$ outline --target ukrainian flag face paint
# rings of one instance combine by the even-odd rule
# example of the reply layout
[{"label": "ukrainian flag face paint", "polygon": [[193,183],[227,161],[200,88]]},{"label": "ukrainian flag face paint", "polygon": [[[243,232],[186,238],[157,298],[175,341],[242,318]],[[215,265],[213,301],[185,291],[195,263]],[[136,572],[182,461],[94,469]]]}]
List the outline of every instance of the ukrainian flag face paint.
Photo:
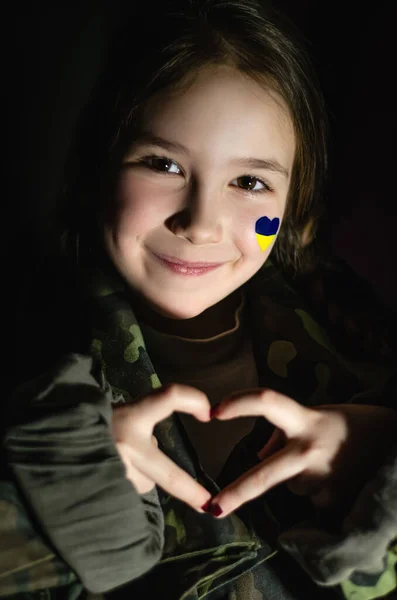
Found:
[{"label": "ukrainian flag face paint", "polygon": [[262,252],[266,250],[274,241],[278,230],[280,222],[279,218],[270,219],[265,216],[257,220],[255,227],[255,231],[257,240]]}]

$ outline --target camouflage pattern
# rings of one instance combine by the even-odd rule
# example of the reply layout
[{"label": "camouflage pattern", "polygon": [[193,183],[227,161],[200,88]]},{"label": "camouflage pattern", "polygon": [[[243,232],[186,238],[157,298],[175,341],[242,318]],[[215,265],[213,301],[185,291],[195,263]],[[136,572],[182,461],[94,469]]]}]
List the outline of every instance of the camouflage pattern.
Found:
[{"label": "camouflage pattern", "polygon": [[[165,522],[165,546],[162,559],[152,570],[120,590],[105,595],[110,598],[161,598],[165,600],[240,600],[295,599],[313,597],[361,600],[384,597],[396,588],[395,553],[391,550],[384,572],[377,577],[353,579],[332,590],[317,587],[288,563],[283,575],[278,576],[280,555],[276,549],[277,536],[281,531],[307,517],[308,504],[296,498],[281,498],[277,490],[255,500],[228,517],[219,521],[208,515],[200,515],[176,499],[159,490]],[[299,286],[288,280],[269,262],[246,284],[247,314],[251,321],[253,345],[260,386],[273,388],[307,405],[313,405],[356,401],[387,404],[387,389],[395,367],[393,351],[382,335],[382,344],[370,347],[364,360],[355,360],[354,344],[350,343],[348,356],[342,353],[344,345],[340,335],[332,337],[320,324],[322,311],[313,310],[309,294],[302,294]],[[83,275],[92,293],[92,315],[94,326],[91,351],[102,365],[106,379],[112,384],[116,402],[131,402],[161,386],[145,347],[141,331],[131,308],[128,293],[121,282],[97,272]],[[50,551],[38,528],[34,530],[28,508],[23,505],[16,488],[10,483],[0,483],[0,506],[6,518],[0,519],[0,596],[37,600],[42,598],[74,600],[87,597],[87,592],[78,588],[79,583],[66,565]],[[256,451],[263,445],[269,432],[263,420],[258,420],[254,430],[237,445],[222,472],[217,485],[202,469],[177,416],[173,416],[158,425],[155,432],[160,447],[172,460],[214,493],[257,463]]]},{"label": "camouflage pattern", "polygon": [[66,564],[49,548],[40,532],[29,518],[24,507],[22,499],[14,485],[9,482],[0,482],[0,511],[1,543],[0,558],[0,592],[2,597],[18,597],[14,594],[22,594],[26,597],[25,593],[57,586],[64,586],[68,600],[78,598],[82,591],[82,586],[78,581],[76,576]]}]

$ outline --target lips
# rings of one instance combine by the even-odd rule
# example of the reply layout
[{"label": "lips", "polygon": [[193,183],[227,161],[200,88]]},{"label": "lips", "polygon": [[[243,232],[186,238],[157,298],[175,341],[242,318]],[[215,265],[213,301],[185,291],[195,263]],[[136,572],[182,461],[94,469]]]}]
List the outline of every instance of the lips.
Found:
[{"label": "lips", "polygon": [[185,276],[198,276],[203,275],[222,266],[225,263],[212,263],[200,261],[201,262],[186,262],[174,257],[163,255],[154,254],[154,255],[160,263],[170,271]]},{"label": "lips", "polygon": [[183,266],[183,267],[196,269],[201,268],[214,268],[223,264],[222,262],[217,263],[211,262],[202,262],[204,261],[196,262],[192,262],[184,261],[180,259],[160,254],[154,254],[162,260],[172,264],[179,265]]}]

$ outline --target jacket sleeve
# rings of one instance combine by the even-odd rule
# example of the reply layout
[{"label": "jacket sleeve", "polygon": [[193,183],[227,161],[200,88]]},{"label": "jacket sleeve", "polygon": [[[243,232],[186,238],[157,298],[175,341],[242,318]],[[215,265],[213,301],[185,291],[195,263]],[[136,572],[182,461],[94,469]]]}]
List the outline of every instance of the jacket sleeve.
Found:
[{"label": "jacket sleeve", "polygon": [[[297,560],[316,583],[325,586],[335,586],[344,600],[371,600],[396,594],[397,586],[397,445],[375,474],[364,483],[348,516],[335,533],[331,533],[329,514],[321,520],[314,519],[283,532],[279,539],[280,545]],[[371,287],[340,261],[332,264],[321,264],[315,271],[300,278],[296,287],[305,298],[317,322],[321,324],[338,353],[354,372],[362,374],[363,390],[352,397],[349,402],[368,404],[376,404],[397,410],[396,331],[397,322],[395,312],[383,306]],[[396,430],[393,443],[397,440]],[[364,448],[367,442],[363,438]]]},{"label": "jacket sleeve", "polygon": [[0,596],[26,592],[80,582],[89,592],[102,593],[124,584],[148,571],[160,558],[163,544],[163,519],[156,491],[140,496],[125,476],[125,469],[113,442],[110,429],[112,391],[101,374],[95,375],[91,357],[71,353],[49,372],[18,388],[11,400],[9,422],[4,441],[5,456],[14,481],[1,483],[0,510]]},{"label": "jacket sleeve", "polygon": [[397,564],[397,444],[375,477],[366,484],[356,500],[350,512],[346,518],[339,534],[333,534],[326,530],[313,527],[300,527],[287,531],[280,536],[279,542],[303,567],[318,584],[327,586],[340,584],[346,599],[366,600],[383,597],[397,588],[396,568]]}]

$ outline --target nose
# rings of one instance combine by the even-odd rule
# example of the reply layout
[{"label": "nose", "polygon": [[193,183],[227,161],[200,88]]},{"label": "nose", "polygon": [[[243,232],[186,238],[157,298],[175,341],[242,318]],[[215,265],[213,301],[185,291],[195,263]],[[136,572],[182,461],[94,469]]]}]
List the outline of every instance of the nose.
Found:
[{"label": "nose", "polygon": [[222,203],[220,197],[209,191],[194,189],[189,195],[185,208],[171,217],[168,221],[168,227],[177,237],[181,237],[196,245],[211,244],[219,243],[222,239],[222,230],[221,217]]}]

